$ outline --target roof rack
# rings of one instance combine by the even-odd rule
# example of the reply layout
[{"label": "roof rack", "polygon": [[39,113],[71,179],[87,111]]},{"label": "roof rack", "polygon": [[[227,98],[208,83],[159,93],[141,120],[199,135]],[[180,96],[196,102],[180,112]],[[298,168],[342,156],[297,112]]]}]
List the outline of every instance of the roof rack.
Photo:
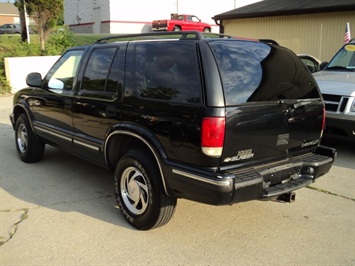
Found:
[{"label": "roof rack", "polygon": [[95,43],[96,44],[102,43],[106,43],[109,41],[127,39],[136,39],[138,40],[147,39],[147,37],[151,37],[148,39],[160,39],[167,36],[173,38],[177,38],[181,40],[187,39],[188,40],[200,40],[206,38],[232,38],[232,36],[222,34],[212,33],[204,33],[196,31],[181,31],[177,32],[160,32],[144,33],[138,34],[118,35],[114,35],[98,39]]}]

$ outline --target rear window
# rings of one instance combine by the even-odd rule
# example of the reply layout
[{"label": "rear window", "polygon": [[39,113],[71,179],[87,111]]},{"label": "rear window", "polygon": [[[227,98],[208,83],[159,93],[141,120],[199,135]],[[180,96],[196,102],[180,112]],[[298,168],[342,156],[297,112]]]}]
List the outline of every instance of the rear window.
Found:
[{"label": "rear window", "polygon": [[226,103],[229,106],[247,102],[270,101],[274,101],[286,99],[295,99],[316,98],[320,98],[316,84],[312,76],[306,69],[302,61],[290,51],[281,47],[270,45],[264,43],[230,40],[211,40],[209,43],[217,62],[222,80]]}]

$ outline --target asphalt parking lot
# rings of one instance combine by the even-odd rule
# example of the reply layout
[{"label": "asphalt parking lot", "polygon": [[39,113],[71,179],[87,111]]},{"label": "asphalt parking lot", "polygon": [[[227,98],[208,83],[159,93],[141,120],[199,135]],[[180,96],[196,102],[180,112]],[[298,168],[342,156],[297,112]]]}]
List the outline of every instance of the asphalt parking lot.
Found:
[{"label": "asphalt parking lot", "polygon": [[128,225],[116,207],[113,191],[113,175],[108,171],[47,146],[44,158],[41,162],[34,164],[23,164],[17,157],[14,141],[14,134],[8,117],[12,107],[12,96],[0,96],[0,265],[201,265],[336,265],[355,265],[355,150],[353,144],[335,141],[329,143],[338,150],[338,156],[335,164],[329,173],[321,178],[309,188],[304,188],[296,192],[296,201],[292,203],[254,201],[231,206],[211,206],[184,200],[178,200],[177,208],[173,218],[166,226],[150,231],[137,231]]}]

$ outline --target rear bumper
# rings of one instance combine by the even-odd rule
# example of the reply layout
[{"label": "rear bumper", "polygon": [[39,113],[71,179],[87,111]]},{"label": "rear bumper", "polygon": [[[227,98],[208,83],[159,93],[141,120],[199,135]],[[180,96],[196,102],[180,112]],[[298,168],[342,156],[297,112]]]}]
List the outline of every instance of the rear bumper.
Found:
[{"label": "rear bumper", "polygon": [[167,27],[155,27],[151,29],[154,31],[167,31]]},{"label": "rear bumper", "polygon": [[320,146],[314,153],[303,155],[284,161],[277,162],[259,167],[240,170],[234,172],[214,173],[193,172],[193,169],[178,169],[177,166],[170,168],[171,173],[166,180],[167,190],[171,196],[179,197],[214,205],[226,205],[246,201],[260,199],[270,199],[296,190],[306,186],[312,183],[319,177],[327,173],[330,169],[336,157],[336,150],[331,148]]}]

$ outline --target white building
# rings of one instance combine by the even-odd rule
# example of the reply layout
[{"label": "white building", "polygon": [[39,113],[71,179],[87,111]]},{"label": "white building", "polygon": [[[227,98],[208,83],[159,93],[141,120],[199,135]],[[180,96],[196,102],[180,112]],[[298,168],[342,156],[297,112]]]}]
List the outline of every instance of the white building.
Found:
[{"label": "white building", "polygon": [[261,0],[64,0],[64,21],[75,33],[142,33],[151,31],[151,22],[156,19],[168,19],[172,13],[189,14],[195,15],[203,21],[212,25],[212,32],[219,32],[219,28],[211,18],[215,15],[256,2]]}]

